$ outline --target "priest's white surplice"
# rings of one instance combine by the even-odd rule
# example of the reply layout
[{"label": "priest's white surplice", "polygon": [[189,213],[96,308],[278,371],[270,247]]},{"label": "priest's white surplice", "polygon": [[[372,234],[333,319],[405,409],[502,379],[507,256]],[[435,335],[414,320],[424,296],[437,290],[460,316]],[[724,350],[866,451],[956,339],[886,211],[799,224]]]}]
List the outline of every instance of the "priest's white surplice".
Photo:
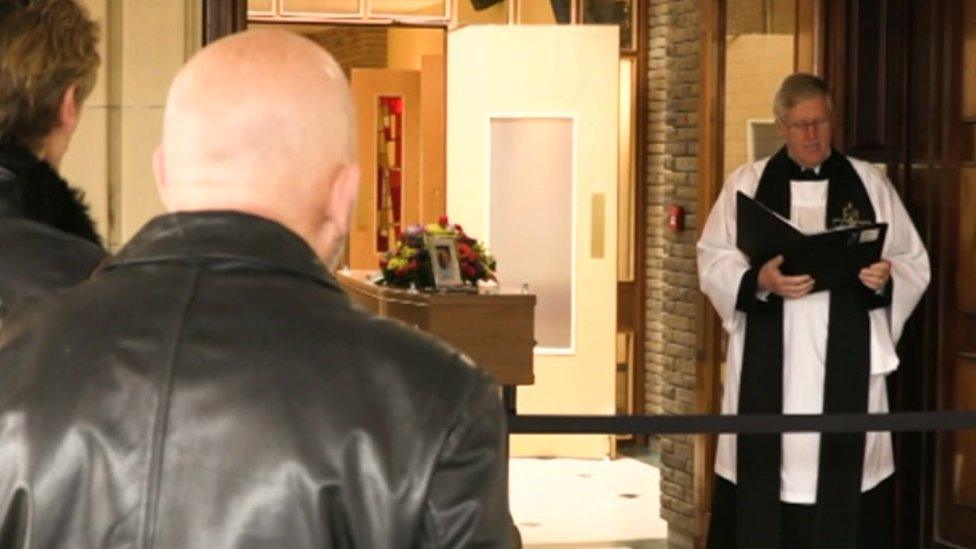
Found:
[{"label": "priest's white surplice", "polygon": [[[901,201],[889,181],[871,164],[852,158],[848,158],[864,184],[878,221],[890,224],[881,256],[891,262],[893,289],[891,306],[870,311],[870,370],[868,412],[873,413],[888,412],[888,404],[885,377],[899,366],[895,346],[907,320],[929,282],[929,260],[923,245]],[[710,298],[729,335],[722,412],[733,415],[738,409],[739,382],[745,338],[746,314],[734,308],[741,278],[749,268],[748,260],[736,247],[735,193],[739,190],[753,198],[768,159],[741,166],[728,178],[708,218],[698,245],[698,264],[701,289]],[[822,413],[826,347],[830,292],[824,291],[797,299],[784,299],[783,411],[787,414]],[[792,503],[813,504],[816,499],[820,434],[785,434],[782,439],[781,500]],[[806,232],[824,230],[827,190],[827,181],[793,181],[791,185],[791,221]],[[861,491],[869,490],[894,472],[890,433],[867,433]],[[715,469],[717,474],[732,482],[736,481],[736,435],[719,435]]]}]

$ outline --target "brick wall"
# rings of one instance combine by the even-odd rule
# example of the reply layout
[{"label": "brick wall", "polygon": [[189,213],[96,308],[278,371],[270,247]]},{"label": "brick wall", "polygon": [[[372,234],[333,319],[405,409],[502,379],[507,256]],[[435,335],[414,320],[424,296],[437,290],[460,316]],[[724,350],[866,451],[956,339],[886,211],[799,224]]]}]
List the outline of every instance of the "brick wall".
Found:
[{"label": "brick wall", "polygon": [[380,27],[362,27],[331,27],[308,37],[328,50],[343,69],[349,78],[351,68],[385,68],[387,64],[388,33],[386,28]]},{"label": "brick wall", "polygon": [[[694,412],[695,398],[696,307],[698,292],[695,256],[698,180],[698,112],[700,12],[698,0],[649,0],[648,108],[647,149],[647,306],[646,368],[648,413],[686,414]],[[661,515],[669,524],[668,539],[670,547],[679,548],[693,546],[694,464],[693,439],[688,435],[661,437]],[[665,207],[671,204],[684,206],[686,213],[686,231],[677,234],[666,229]]]},{"label": "brick wall", "polygon": [[665,116],[667,93],[667,36],[668,0],[651,0],[649,7],[648,104],[646,139],[648,146],[646,165],[647,204],[646,243],[646,269],[647,291],[645,352],[646,360],[646,412],[650,414],[661,414],[661,399],[663,391],[663,379],[664,347],[662,315],[663,309],[663,269],[665,220],[664,213],[664,168],[667,127]]}]

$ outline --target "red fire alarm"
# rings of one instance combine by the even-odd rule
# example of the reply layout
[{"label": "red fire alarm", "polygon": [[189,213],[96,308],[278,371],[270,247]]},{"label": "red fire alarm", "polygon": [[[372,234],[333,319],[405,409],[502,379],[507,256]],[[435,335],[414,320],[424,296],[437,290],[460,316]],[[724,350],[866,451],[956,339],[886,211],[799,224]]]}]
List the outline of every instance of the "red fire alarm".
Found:
[{"label": "red fire alarm", "polygon": [[672,232],[679,232],[684,230],[685,222],[685,211],[683,207],[679,205],[672,204],[667,207],[668,227]]}]

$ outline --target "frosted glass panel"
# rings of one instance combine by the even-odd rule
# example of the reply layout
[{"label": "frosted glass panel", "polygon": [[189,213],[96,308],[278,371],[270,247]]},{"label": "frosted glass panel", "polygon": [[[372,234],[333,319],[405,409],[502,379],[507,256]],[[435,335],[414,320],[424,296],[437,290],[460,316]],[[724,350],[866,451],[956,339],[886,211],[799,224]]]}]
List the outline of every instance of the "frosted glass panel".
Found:
[{"label": "frosted glass panel", "polygon": [[308,13],[341,14],[352,14],[359,13],[359,0],[280,0],[281,9],[284,14],[299,12]]},{"label": "frosted glass panel", "polygon": [[536,295],[535,332],[538,348],[569,351],[573,345],[573,261],[574,239],[573,206],[574,193],[573,170],[573,120],[564,118],[496,118],[491,120],[491,159],[489,221],[489,245],[497,260],[499,278],[504,286],[528,284],[530,292]]}]

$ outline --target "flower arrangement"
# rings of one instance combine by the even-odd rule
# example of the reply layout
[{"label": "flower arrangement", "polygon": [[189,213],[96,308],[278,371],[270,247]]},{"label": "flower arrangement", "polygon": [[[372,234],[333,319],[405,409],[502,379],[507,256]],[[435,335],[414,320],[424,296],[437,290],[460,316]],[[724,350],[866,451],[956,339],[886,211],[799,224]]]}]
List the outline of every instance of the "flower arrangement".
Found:
[{"label": "flower arrangement", "polygon": [[456,238],[460,273],[463,281],[475,286],[479,280],[495,280],[496,261],[488,252],[484,245],[466,234],[459,224],[449,224],[447,216],[441,215],[437,223],[407,227],[398,238],[395,249],[389,251],[379,260],[383,278],[383,283],[389,286],[427,288],[435,286],[430,255],[426,246],[428,238],[434,236],[448,236]]}]

